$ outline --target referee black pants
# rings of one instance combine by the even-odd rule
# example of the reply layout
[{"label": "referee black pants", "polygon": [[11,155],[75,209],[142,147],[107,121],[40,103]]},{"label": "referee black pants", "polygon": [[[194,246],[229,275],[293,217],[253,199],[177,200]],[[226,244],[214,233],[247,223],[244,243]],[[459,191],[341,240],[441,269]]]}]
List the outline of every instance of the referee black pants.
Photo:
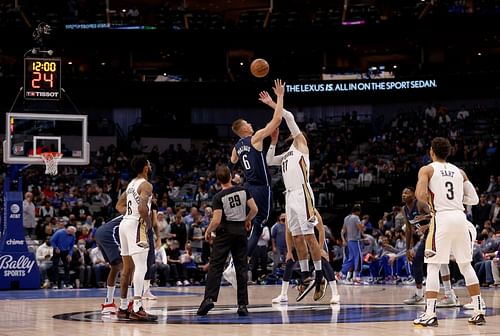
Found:
[{"label": "referee black pants", "polygon": [[223,270],[229,253],[231,252],[236,272],[237,282],[237,300],[238,305],[248,305],[248,293],[247,286],[248,276],[247,272],[248,268],[247,261],[247,236],[242,234],[238,235],[225,232],[217,232],[217,236],[214,240],[210,260],[205,291],[205,299],[210,298],[215,302],[217,302]]}]

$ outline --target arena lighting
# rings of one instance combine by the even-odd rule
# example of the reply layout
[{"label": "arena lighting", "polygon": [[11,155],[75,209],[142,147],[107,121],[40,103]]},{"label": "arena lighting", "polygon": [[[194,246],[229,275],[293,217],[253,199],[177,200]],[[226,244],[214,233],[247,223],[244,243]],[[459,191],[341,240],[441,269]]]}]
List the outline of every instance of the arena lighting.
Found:
[{"label": "arena lighting", "polygon": [[365,24],[365,20],[358,20],[354,21],[343,21],[342,24],[343,26],[356,25],[361,25]]}]

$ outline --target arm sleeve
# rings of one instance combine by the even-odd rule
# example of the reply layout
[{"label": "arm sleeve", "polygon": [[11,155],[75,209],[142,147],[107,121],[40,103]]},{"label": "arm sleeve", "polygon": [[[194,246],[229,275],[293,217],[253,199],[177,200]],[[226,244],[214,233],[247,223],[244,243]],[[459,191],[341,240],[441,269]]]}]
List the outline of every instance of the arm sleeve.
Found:
[{"label": "arm sleeve", "polygon": [[464,192],[463,203],[467,205],[474,205],[478,204],[479,200],[477,193],[472,183],[468,180],[464,182]]},{"label": "arm sleeve", "polygon": [[270,166],[277,166],[281,165],[283,154],[276,156],[275,153],[275,145],[270,145],[270,146],[267,152],[266,157],[267,164]]},{"label": "arm sleeve", "polygon": [[283,118],[285,119],[287,126],[289,129],[291,133],[292,137],[295,137],[301,133],[301,132],[298,126],[295,121],[294,116],[292,113],[286,110],[283,110]]}]

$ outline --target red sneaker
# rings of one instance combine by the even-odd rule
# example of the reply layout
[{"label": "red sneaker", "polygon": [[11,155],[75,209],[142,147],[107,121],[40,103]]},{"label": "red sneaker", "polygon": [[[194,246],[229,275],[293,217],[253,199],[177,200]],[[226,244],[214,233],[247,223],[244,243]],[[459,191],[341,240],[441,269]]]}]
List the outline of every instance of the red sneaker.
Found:
[{"label": "red sneaker", "polygon": [[106,304],[101,304],[101,314],[116,314],[117,310],[117,308],[114,302]]}]

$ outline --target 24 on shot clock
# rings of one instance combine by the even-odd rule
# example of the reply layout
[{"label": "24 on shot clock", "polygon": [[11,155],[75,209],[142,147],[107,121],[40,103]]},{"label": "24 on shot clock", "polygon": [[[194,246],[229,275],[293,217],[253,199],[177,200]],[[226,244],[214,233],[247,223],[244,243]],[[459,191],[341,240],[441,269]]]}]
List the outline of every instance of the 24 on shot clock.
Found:
[{"label": "24 on shot clock", "polygon": [[61,58],[32,58],[26,57],[24,63],[24,98],[34,100],[59,100],[61,97]]}]

